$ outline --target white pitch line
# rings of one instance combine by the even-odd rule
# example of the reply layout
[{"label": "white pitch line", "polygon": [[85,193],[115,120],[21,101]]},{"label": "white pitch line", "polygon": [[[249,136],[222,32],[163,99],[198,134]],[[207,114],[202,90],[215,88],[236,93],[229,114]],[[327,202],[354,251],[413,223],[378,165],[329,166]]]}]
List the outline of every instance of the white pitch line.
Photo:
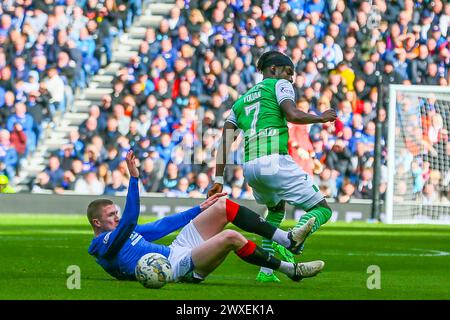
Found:
[{"label": "white pitch line", "polygon": [[364,253],[350,252],[346,254],[349,256],[372,256],[370,255],[377,256],[393,256],[393,257],[397,256],[401,257],[402,256],[412,256],[410,257],[417,256],[429,257],[446,256],[450,256],[450,252],[443,251],[437,250],[423,249],[413,248],[410,250],[421,251],[423,252],[421,253],[394,253],[376,252]]}]

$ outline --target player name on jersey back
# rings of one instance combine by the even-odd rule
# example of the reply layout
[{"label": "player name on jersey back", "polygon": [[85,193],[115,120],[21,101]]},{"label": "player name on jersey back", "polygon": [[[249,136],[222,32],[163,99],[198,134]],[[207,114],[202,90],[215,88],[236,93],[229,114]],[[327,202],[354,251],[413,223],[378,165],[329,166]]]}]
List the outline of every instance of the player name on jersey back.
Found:
[{"label": "player name on jersey back", "polygon": [[257,92],[250,93],[246,96],[244,96],[244,102],[247,103],[251,102],[261,97],[261,91],[255,91]]}]

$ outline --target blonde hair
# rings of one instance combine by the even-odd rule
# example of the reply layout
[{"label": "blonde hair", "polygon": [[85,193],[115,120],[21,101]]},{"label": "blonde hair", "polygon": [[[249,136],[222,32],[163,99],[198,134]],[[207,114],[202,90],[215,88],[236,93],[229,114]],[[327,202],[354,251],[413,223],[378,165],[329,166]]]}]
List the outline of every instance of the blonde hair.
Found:
[{"label": "blonde hair", "polygon": [[194,49],[188,44],[183,44],[180,50],[182,54],[184,52],[188,55],[184,58],[190,58],[192,57],[194,53]]},{"label": "blonde hair", "polygon": [[319,106],[320,104],[324,104],[329,107],[330,107],[330,103],[329,99],[325,96],[321,96],[318,101]]},{"label": "blonde hair", "polygon": [[297,36],[299,35],[299,31],[297,25],[295,23],[291,22],[289,22],[286,26],[285,28],[284,35],[290,37]]},{"label": "blonde hair", "polygon": [[323,112],[329,109],[330,109],[330,100],[325,96],[321,96],[318,101],[318,110],[321,112]]},{"label": "blonde hair", "polygon": [[200,10],[198,9],[192,9],[189,18],[189,20],[194,23],[200,23],[200,24],[204,23],[205,20]]},{"label": "blonde hair", "polygon": [[204,29],[206,28],[210,31],[211,35],[213,31],[212,30],[212,23],[208,21],[206,21],[202,23],[201,26],[201,32],[204,32]]}]

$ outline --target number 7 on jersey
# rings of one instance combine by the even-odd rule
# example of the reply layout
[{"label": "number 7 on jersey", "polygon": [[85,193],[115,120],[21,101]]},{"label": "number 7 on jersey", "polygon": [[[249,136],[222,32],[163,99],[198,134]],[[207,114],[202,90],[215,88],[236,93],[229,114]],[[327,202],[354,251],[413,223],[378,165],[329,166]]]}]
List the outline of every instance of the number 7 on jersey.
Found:
[{"label": "number 7 on jersey", "polygon": [[258,118],[258,116],[260,108],[260,102],[257,102],[255,103],[245,107],[246,116],[249,116],[254,109],[253,120],[251,124],[251,134],[256,134],[256,126]]}]

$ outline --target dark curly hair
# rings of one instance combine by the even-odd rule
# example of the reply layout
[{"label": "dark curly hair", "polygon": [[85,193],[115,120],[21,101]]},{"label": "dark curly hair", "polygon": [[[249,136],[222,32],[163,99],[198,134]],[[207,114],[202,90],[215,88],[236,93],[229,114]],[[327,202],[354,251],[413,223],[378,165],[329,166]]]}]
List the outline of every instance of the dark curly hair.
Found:
[{"label": "dark curly hair", "polygon": [[286,55],[278,51],[272,50],[273,51],[268,51],[262,54],[258,60],[256,66],[258,71],[262,72],[264,69],[273,65],[278,66],[290,66],[294,68],[294,66],[292,60]]}]

